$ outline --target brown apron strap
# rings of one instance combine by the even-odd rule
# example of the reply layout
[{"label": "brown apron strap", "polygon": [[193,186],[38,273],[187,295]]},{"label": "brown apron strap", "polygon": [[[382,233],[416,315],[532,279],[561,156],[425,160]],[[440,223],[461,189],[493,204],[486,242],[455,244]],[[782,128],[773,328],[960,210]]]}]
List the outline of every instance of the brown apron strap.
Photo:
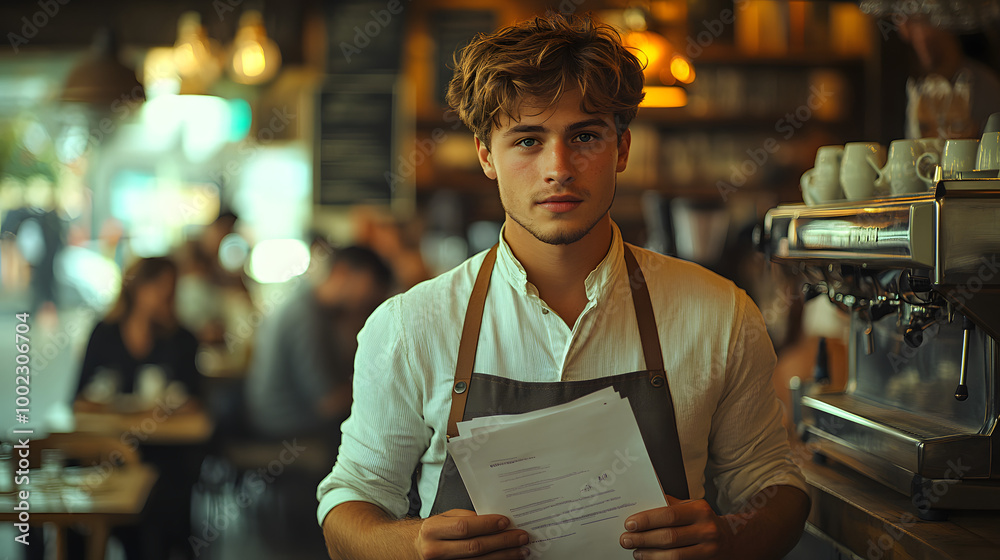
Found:
[{"label": "brown apron strap", "polygon": [[658,331],[648,289],[648,285],[633,253],[628,244],[624,244],[624,254],[637,321],[647,370],[649,370],[651,378],[663,374],[664,366]]},{"label": "brown apron strap", "polygon": [[498,244],[495,244],[486,255],[476,279],[467,309],[459,347],[447,433],[448,438],[458,437],[457,423],[463,420],[465,412],[470,382],[474,366],[484,308],[491,276],[497,256]]},{"label": "brown apron strap", "polygon": [[[484,308],[490,280],[495,261],[498,245],[494,245],[487,254],[482,264],[471,294],[461,337],[453,387],[452,401],[447,433],[447,437],[457,437],[458,433],[457,423],[464,418],[470,382],[474,365]],[[663,361],[658,332],[646,280],[628,244],[623,244],[624,254],[646,366],[655,387],[663,386]]]}]

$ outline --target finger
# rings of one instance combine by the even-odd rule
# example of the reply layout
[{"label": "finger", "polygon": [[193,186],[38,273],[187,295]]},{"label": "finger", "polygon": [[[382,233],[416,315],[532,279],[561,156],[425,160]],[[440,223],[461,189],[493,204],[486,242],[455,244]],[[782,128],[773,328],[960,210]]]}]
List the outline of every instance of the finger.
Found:
[{"label": "finger", "polygon": [[627,532],[621,535],[620,540],[621,546],[626,549],[635,549],[652,548],[665,549],[687,547],[711,540],[712,535],[697,526],[685,526],[683,527],[661,528],[637,533]]},{"label": "finger", "polygon": [[475,516],[477,515],[475,511],[462,509],[451,509],[439,515],[446,517]]},{"label": "finger", "polygon": [[511,524],[505,516],[493,514],[479,516],[469,510],[452,510],[440,515],[426,519],[423,528],[427,537],[440,540],[455,540],[466,539],[499,532],[505,530]]},{"label": "finger", "polygon": [[512,551],[517,553],[510,557],[520,558],[520,549],[526,546],[529,540],[528,534],[522,530],[511,530],[496,534],[478,537],[467,541],[459,541],[464,544],[458,551],[465,555],[459,558],[477,557],[494,552],[501,551],[505,552]]},{"label": "finger", "polygon": [[682,500],[673,496],[667,494],[663,494],[667,502],[668,506],[672,506],[676,504],[682,503],[690,500]]},{"label": "finger", "polygon": [[633,515],[627,518],[625,524],[625,529],[630,532],[644,531],[656,528],[689,525],[701,520],[711,517],[712,513],[711,507],[703,500],[681,501],[674,505],[644,511]]},{"label": "finger", "polygon": [[418,549],[422,558],[432,558],[440,560],[472,558],[509,559],[525,558],[528,549],[524,546],[529,541],[527,533],[521,530],[512,530],[495,534],[460,540],[435,540],[421,539]]}]

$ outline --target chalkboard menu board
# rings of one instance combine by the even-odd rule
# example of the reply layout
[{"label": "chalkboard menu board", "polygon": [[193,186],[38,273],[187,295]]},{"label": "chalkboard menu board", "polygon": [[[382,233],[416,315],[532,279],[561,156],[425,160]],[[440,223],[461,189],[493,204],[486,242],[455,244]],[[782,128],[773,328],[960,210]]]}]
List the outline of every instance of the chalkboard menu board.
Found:
[{"label": "chalkboard menu board", "polygon": [[453,74],[455,54],[470,42],[477,34],[492,32],[496,27],[496,12],[489,10],[461,10],[437,10],[431,13],[430,21],[431,33],[436,44],[435,59],[435,99],[442,107],[446,106],[445,95]]},{"label": "chalkboard menu board", "polygon": [[325,2],[327,30],[327,74],[396,73],[400,67],[405,23],[411,0],[340,0],[335,2]]},{"label": "chalkboard menu board", "polygon": [[388,203],[392,197],[391,183],[386,177],[391,168],[393,149],[393,127],[395,106],[394,75],[352,75],[329,75],[320,95],[318,112],[318,185],[317,202],[322,205],[338,205],[362,203]]}]

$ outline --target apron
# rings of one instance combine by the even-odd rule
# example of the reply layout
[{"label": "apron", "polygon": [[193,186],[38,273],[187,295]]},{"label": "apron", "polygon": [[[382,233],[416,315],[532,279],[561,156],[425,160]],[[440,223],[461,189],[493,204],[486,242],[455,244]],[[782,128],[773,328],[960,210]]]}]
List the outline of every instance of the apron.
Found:
[{"label": "apron", "polygon": [[[484,307],[497,250],[496,244],[488,253],[478,274],[470,299],[462,332],[456,368],[447,434],[449,438],[458,436],[457,423],[483,416],[524,413],[568,402],[610,386],[629,399],[641,434],[664,493],[685,500],[689,498],[688,489],[670,390],[663,367],[662,353],[647,286],[640,268],[628,245],[624,245],[624,253],[646,366],[646,370],[583,381],[561,382],[522,382],[473,371]],[[450,452],[446,457],[431,515],[436,515],[452,509],[475,510]]]}]

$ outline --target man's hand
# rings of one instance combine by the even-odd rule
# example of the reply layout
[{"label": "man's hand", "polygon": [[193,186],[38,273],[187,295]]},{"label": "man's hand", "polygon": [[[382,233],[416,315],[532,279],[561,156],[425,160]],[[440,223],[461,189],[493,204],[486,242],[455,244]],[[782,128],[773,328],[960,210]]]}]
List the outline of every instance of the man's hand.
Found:
[{"label": "man's hand", "polygon": [[800,538],[810,507],[809,496],[798,488],[785,485],[773,485],[762,489],[748,501],[749,505],[737,513],[720,517],[712,509],[705,500],[682,501],[667,495],[668,506],[638,513],[628,518],[625,523],[627,532],[619,538],[623,548],[635,550],[635,558],[645,560],[672,559],[726,559],[736,557],[750,559],[780,559],[792,549]]},{"label": "man's hand", "polygon": [[626,532],[619,539],[623,548],[635,550],[634,557],[641,560],[731,558],[733,535],[725,521],[715,513],[705,500],[682,501],[667,495],[668,506],[645,511],[631,516],[625,522]]},{"label": "man's hand", "polygon": [[473,558],[488,560],[516,560],[528,557],[528,536],[525,531],[508,529],[510,522],[506,517],[499,515],[478,516],[472,511],[456,509],[424,519],[397,519],[373,504],[355,501],[341,504],[332,509],[322,523],[330,559],[337,560],[442,560]]},{"label": "man's hand", "polygon": [[455,509],[423,520],[414,544],[420,560],[479,558],[486,560],[518,560],[528,557],[528,548],[523,548],[528,542],[528,534],[522,530],[506,530],[510,523],[506,517],[499,515],[486,515],[478,516],[474,511]]}]

